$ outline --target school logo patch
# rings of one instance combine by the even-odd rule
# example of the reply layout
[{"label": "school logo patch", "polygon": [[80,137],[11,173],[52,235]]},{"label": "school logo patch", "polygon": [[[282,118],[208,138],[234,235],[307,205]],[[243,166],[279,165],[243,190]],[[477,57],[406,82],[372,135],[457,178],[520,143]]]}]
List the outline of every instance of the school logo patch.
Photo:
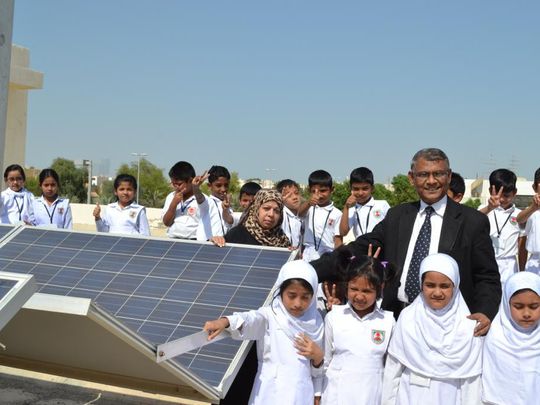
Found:
[{"label": "school logo patch", "polygon": [[194,207],[189,207],[187,211],[190,216],[194,216],[196,213],[196,208]]},{"label": "school logo patch", "polygon": [[58,208],[58,212],[60,216],[61,215],[64,213],[64,209],[65,208],[62,207]]},{"label": "school logo patch", "polygon": [[381,210],[376,210],[373,212],[373,216],[376,218],[379,218],[382,214]]},{"label": "school logo patch", "polygon": [[371,333],[371,337],[373,342],[378,345],[383,343],[385,339],[385,331],[381,330],[372,330]]},{"label": "school logo patch", "polygon": [[137,212],[135,211],[131,211],[129,215],[131,219],[132,218],[135,218],[137,214]]},{"label": "school logo patch", "polygon": [[512,225],[517,225],[517,217],[512,216],[510,219],[511,226]]},{"label": "school logo patch", "polygon": [[328,221],[328,225],[331,226],[335,225],[334,224],[334,220],[333,219],[329,219]]}]

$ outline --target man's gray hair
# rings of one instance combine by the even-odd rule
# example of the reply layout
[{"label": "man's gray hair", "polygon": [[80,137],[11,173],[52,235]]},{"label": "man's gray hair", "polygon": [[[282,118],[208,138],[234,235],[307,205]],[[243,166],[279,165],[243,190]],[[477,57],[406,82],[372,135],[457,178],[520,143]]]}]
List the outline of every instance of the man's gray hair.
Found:
[{"label": "man's gray hair", "polygon": [[411,171],[413,171],[417,161],[421,158],[427,161],[445,161],[449,169],[450,167],[449,159],[446,154],[441,150],[437,148],[424,148],[415,153],[412,159],[411,164]]}]

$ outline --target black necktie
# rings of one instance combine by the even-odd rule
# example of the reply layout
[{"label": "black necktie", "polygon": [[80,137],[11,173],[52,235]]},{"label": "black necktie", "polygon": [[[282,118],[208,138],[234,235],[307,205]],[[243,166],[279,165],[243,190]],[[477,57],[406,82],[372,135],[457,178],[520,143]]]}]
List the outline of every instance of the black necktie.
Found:
[{"label": "black necktie", "polygon": [[430,205],[425,208],[425,219],[419,232],[414,248],[406,279],[405,288],[405,293],[407,294],[408,302],[411,304],[420,292],[421,288],[419,277],[420,263],[429,253],[431,234],[431,223],[430,218],[434,210]]}]

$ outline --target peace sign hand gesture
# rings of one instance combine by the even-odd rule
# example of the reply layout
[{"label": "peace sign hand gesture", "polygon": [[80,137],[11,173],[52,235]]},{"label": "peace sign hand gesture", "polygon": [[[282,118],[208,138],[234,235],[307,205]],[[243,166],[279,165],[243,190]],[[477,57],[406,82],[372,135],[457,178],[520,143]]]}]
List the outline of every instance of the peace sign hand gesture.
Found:
[{"label": "peace sign hand gesture", "polygon": [[208,171],[206,171],[201,175],[195,176],[192,180],[192,185],[198,189],[204,182],[204,181],[208,179],[209,176]]},{"label": "peace sign hand gesture", "polygon": [[496,186],[492,186],[491,188],[490,197],[488,201],[488,208],[490,211],[495,209],[499,207],[501,205],[501,201],[500,201],[503,193],[503,189],[502,185],[498,191],[496,191]]}]

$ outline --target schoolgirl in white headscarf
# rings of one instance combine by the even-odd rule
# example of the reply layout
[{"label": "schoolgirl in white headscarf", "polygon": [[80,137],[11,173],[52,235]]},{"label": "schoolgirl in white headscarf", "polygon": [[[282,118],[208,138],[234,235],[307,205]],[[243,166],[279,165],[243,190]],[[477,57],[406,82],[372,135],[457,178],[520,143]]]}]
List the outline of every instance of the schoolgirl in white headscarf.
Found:
[{"label": "schoolgirl in white headscarf", "polygon": [[[205,324],[204,329],[208,331],[210,340],[228,327],[234,338],[257,341],[258,368],[251,394],[249,404],[313,405],[315,392],[313,379],[322,377],[323,367],[321,367],[324,354],[322,350],[324,327],[323,321],[316,307],[316,291],[318,284],[316,272],[309,263],[299,260],[286,263],[281,269],[277,282],[278,289],[270,306],[262,307],[257,310],[234,314]],[[298,297],[299,292],[305,304],[297,303],[291,304],[291,297]],[[311,354],[315,344],[317,356]]]},{"label": "schoolgirl in white headscarf", "polygon": [[[473,336],[476,322],[467,318],[470,312],[459,290],[459,268],[455,260],[446,254],[437,253],[427,256],[422,262],[420,268],[420,280],[422,291],[410,306],[402,311],[390,342],[383,383],[383,404],[476,404],[480,402],[480,376],[482,369],[482,340]],[[448,303],[442,308],[433,309],[433,300],[438,297],[442,300],[444,294],[430,296],[429,289],[440,287],[427,285],[424,281],[427,272],[437,272],[447,277],[451,282],[451,296]]]},{"label": "schoolgirl in white headscarf", "polygon": [[[483,389],[482,398],[485,403],[503,405],[521,405],[537,403],[540,399],[540,328],[537,323],[540,315],[540,276],[530,272],[521,272],[513,275],[508,279],[504,287],[503,296],[499,311],[492,324],[484,344],[482,385]],[[512,298],[522,294],[528,292],[531,299],[526,305],[528,310],[527,319],[531,324],[530,326],[518,324],[519,319],[515,319],[512,315]],[[518,308],[524,305],[520,302]]]}]

